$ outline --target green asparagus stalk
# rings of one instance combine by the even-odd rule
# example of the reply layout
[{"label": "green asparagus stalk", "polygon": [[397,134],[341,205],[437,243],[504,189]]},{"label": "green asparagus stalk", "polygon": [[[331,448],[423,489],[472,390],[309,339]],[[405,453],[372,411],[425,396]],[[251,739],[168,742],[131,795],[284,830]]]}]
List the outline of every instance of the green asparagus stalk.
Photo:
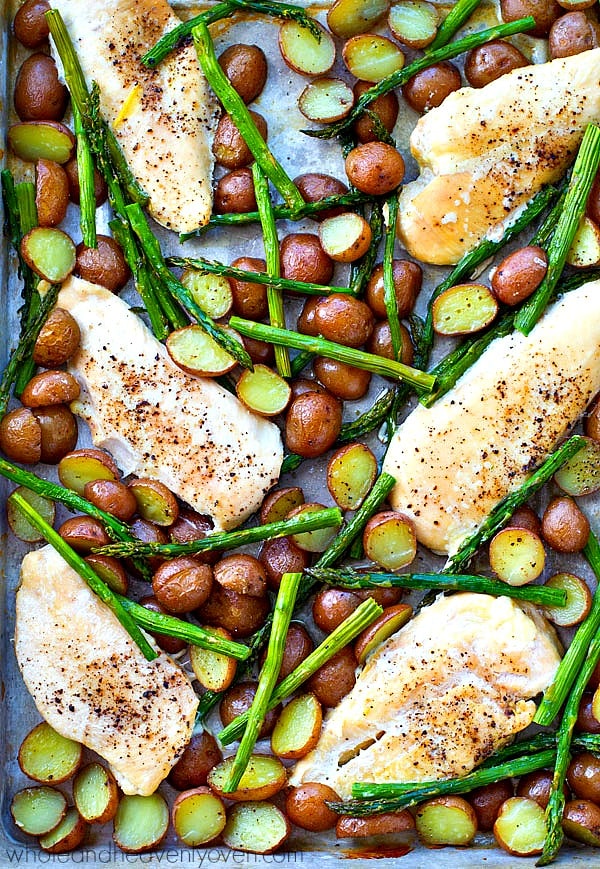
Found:
[{"label": "green asparagus stalk", "polygon": [[147,660],[152,661],[158,656],[132,617],[125,609],[115,594],[97,575],[88,563],[67,544],[62,538],[20,494],[14,492],[9,498],[29,522],[35,527],[44,538],[59,554],[81,577],[102,602],[106,604],[141,650]]},{"label": "green asparagus stalk", "polygon": [[[19,467],[0,457],[0,475],[11,481],[55,502],[61,503],[73,511],[79,511],[96,519],[104,525],[109,536],[114,540],[129,541],[134,541],[130,527],[112,515],[102,510],[76,493],[57,484],[43,479],[31,472]],[[136,565],[145,578],[151,578],[151,574],[143,561],[137,560]]]},{"label": "green asparagus stalk", "polygon": [[447,45],[456,33],[469,18],[476,8],[480,4],[481,0],[458,0],[444,20],[438,29],[436,36],[432,43],[425,50],[425,55],[430,54],[443,46]]},{"label": "green asparagus stalk", "polygon": [[308,16],[305,9],[286,3],[274,2],[274,0],[227,0],[227,2],[218,3],[210,9],[180,24],[166,34],[141,58],[141,62],[149,67],[155,67],[172,51],[181,46],[192,33],[194,27],[201,23],[208,25],[231,15],[236,11],[253,11],[278,18],[295,20],[310,30],[320,40],[320,32],[313,19]]},{"label": "green asparagus stalk", "polygon": [[570,458],[584,446],[586,440],[579,436],[574,436],[565,442],[553,453],[531,475],[518,489],[501,500],[491,512],[479,528],[465,540],[456,554],[449,558],[444,569],[445,573],[456,574],[461,572],[468,564],[480,546],[487,541],[506,524],[516,509],[522,505],[536,492],[549,481],[556,471]]},{"label": "green asparagus stalk", "polygon": [[[519,742],[514,742],[500,749],[484,761],[480,768],[491,766],[496,766],[518,756],[523,756],[557,747],[558,733],[538,733],[529,739]],[[600,750],[600,734],[579,733],[574,736],[572,743],[574,749],[596,753]]]},{"label": "green asparagus stalk", "polygon": [[174,277],[168,268],[162,255],[159,242],[149,228],[147,220],[140,206],[136,202],[126,206],[125,211],[131,227],[138,238],[147,257],[150,265],[157,277],[167,289],[173,298],[177,300],[205,331],[228,353],[244,367],[253,370],[252,362],[244,347],[228,333],[215,323],[196,303],[189,290]]},{"label": "green asparagus stalk", "polygon": [[[266,265],[266,275],[277,280],[280,276],[280,266],[279,243],[267,179],[257,162],[252,165],[252,175],[262,230]],[[282,328],[286,326],[282,291],[271,283],[267,287],[267,300],[270,324],[275,327]],[[274,349],[277,372],[283,377],[291,378],[291,371],[289,353],[285,347],[277,346]]]},{"label": "green asparagus stalk", "polygon": [[361,296],[371,276],[377,257],[380,244],[383,237],[384,226],[383,213],[383,205],[381,201],[375,200],[372,205],[369,223],[371,231],[371,242],[368,251],[358,263],[353,263],[352,268],[350,284],[350,292],[356,296]]},{"label": "green asparagus stalk", "polygon": [[448,60],[491,41],[531,30],[535,25],[534,19],[530,16],[505,24],[501,24],[475,33],[440,48],[414,61],[405,67],[391,74],[362,94],[352,110],[345,119],[318,130],[302,130],[305,134],[315,138],[329,139],[338,136],[351,126],[374,100],[405,84],[409,79],[419,72],[441,61]]},{"label": "green asparagus stalk", "polygon": [[396,380],[401,380],[426,390],[432,389],[436,381],[433,376],[398,362],[338,344],[320,337],[309,336],[232,316],[229,324],[241,334],[300,350],[309,350],[316,354],[341,361],[359,368],[381,374]]},{"label": "green asparagus stalk", "polygon": [[571,757],[571,746],[575,724],[577,720],[580,702],[584,691],[595,668],[600,661],[600,630],[597,630],[590,644],[587,658],[578,674],[567,700],[559,727],[554,772],[546,814],[546,823],[547,831],[543,851],[536,865],[544,866],[552,862],[556,857],[564,838],[562,821],[565,804],[564,786]]},{"label": "green asparagus stalk", "polygon": [[0,419],[5,415],[10,400],[12,387],[16,384],[20,372],[30,371],[29,365],[36,340],[49,314],[56,303],[59,287],[52,286],[41,301],[37,310],[30,323],[21,335],[17,346],[12,353],[0,380]]},{"label": "green asparagus stalk", "polygon": [[139,604],[121,595],[115,594],[123,607],[131,616],[137,625],[147,630],[183,640],[192,645],[227,656],[239,661],[245,661],[252,653],[248,646],[223,637],[209,630],[167,614],[154,612]]},{"label": "green asparagus stalk", "polygon": [[99,547],[93,551],[98,553],[117,557],[148,556],[160,555],[167,558],[185,554],[194,554],[199,552],[220,551],[229,550],[256,542],[278,538],[292,534],[339,526],[342,520],[341,511],[337,508],[324,508],[321,510],[304,514],[288,519],[231,532],[220,532],[208,535],[204,538],[186,543],[145,543],[135,540]]},{"label": "green asparagus stalk", "polygon": [[548,727],[557,716],[585,660],[592,639],[600,629],[600,545],[595,534],[591,530],[584,553],[598,581],[598,585],[594,594],[591,607],[587,617],[579,626],[556,672],[554,679],[546,690],[534,717],[534,722]]},{"label": "green asparagus stalk", "polygon": [[[350,206],[372,201],[372,197],[356,190],[347,193],[329,196],[315,202],[305,203],[300,207],[293,210],[285,205],[273,205],[274,216],[276,220],[287,220],[296,221],[308,217],[312,217],[330,208],[342,206]],[[218,214],[212,215],[207,225],[191,232],[180,234],[179,240],[183,243],[191,238],[202,236],[212,228],[222,226],[239,226],[258,222],[260,218],[257,210],[252,212]]]},{"label": "green asparagus stalk", "polygon": [[279,276],[274,276],[264,272],[251,272],[232,266],[228,266],[220,263],[199,258],[181,257],[167,257],[166,262],[168,266],[186,269],[193,269],[206,273],[220,275],[242,281],[247,281],[273,287],[279,290],[307,295],[315,295],[322,296],[336,293],[351,294],[350,288],[318,284],[287,279]]},{"label": "green asparagus stalk", "polygon": [[469,591],[484,594],[509,597],[524,600],[544,606],[561,607],[566,605],[566,592],[562,589],[557,589],[540,585],[511,586],[501,581],[477,575],[465,574],[453,574],[449,575],[432,573],[396,574],[391,573],[359,572],[351,568],[340,570],[325,569],[316,566],[306,570],[306,574],[320,582],[350,589],[381,588],[434,589],[441,591]]},{"label": "green asparagus stalk", "polygon": [[402,339],[393,272],[393,260],[396,235],[396,227],[398,211],[398,193],[393,193],[387,201],[388,213],[385,223],[385,240],[383,264],[384,301],[390,330],[391,341],[395,359],[400,362],[402,351]]},{"label": "green asparagus stalk", "polygon": [[73,110],[74,129],[77,142],[76,156],[80,189],[80,224],[83,242],[89,248],[97,248],[96,221],[96,207],[94,177],[94,165],[87,134],[83,125],[80,113],[75,103],[73,103]]},{"label": "green asparagus stalk", "polygon": [[275,158],[257,129],[246,106],[225,75],[218,62],[208,27],[201,20],[192,30],[192,36],[201,67],[210,85],[239,130],[260,168],[280,193],[286,204],[293,210],[300,208],[305,204],[298,190],[281,165]]},{"label": "green asparagus stalk", "polygon": [[314,358],[314,354],[308,349],[297,354],[292,360],[291,365],[292,377],[294,378],[300,375],[301,373],[312,360]]},{"label": "green asparagus stalk", "polygon": [[21,235],[20,218],[15,185],[14,178],[11,171],[7,169],[3,169],[0,173],[0,178],[4,208],[5,234],[9,240],[13,248],[19,257],[21,270],[25,264],[20,256],[20,245]]},{"label": "green asparagus stalk", "polygon": [[[360,604],[354,612],[343,622],[302,662],[275,688],[267,705],[267,711],[271,710],[288,697],[295,691],[340,650],[350,642],[376,618],[383,612],[382,607],[369,598]],[[218,734],[219,741],[225,746],[240,738],[245,729],[248,718],[248,711],[235,719]]]},{"label": "green asparagus stalk", "polygon": [[295,470],[303,463],[304,459],[303,457],[292,453],[285,456],[281,467],[281,475],[292,472]]},{"label": "green asparagus stalk", "polygon": [[556,189],[560,190],[560,195],[540,225],[529,243],[531,245],[535,245],[546,248],[554,233],[560,215],[564,207],[568,184],[572,174],[570,169],[563,179],[561,185]]},{"label": "green asparagus stalk", "polygon": [[342,444],[352,442],[361,437],[380,427],[391,410],[394,399],[394,390],[390,389],[382,393],[376,400],[373,405],[355,420],[343,424],[337,442]]},{"label": "green asparagus stalk", "polygon": [[281,667],[286,639],[302,574],[298,573],[285,573],[282,578],[275,605],[272,625],[265,662],[261,670],[255,695],[247,717],[245,730],[239,746],[229,778],[224,787],[225,793],[235,791],[246,769],[266,715],[268,705],[273,693]]},{"label": "green asparagus stalk", "polygon": [[590,123],[586,129],[575,163],[563,207],[547,250],[548,264],[546,276],[536,291],[525,302],[515,317],[515,327],[525,335],[529,334],[543,313],[552,295],[564,268],[566,259],[581,218],[584,213],[588,196],[600,163],[600,128]]}]

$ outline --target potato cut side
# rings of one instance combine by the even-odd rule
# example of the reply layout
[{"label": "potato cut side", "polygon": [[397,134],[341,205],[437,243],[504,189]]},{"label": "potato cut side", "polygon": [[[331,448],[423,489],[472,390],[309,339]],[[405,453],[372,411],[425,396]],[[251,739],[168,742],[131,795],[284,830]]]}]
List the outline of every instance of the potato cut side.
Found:
[{"label": "potato cut side", "polygon": [[250,760],[237,788],[234,792],[226,792],[224,788],[229,779],[235,758],[234,756],[228,758],[213,768],[208,775],[207,781],[212,790],[219,796],[234,801],[260,801],[270,798],[285,786],[287,780],[286,769],[276,757],[255,754],[251,756]]},{"label": "potato cut side", "polygon": [[[167,349],[173,361],[184,370],[192,374],[215,377],[226,373],[234,368],[237,361],[231,356],[209,335],[199,325],[191,325],[170,333],[166,342]],[[239,342],[239,336],[227,327],[223,327]]]},{"label": "potato cut side", "polygon": [[220,319],[230,312],[233,302],[233,296],[229,280],[224,276],[205,273],[189,269],[182,274],[181,282],[190,292],[194,300],[202,310],[214,319]]},{"label": "potato cut side", "polygon": [[[7,503],[7,517],[10,528],[17,538],[24,542],[31,543],[39,542],[44,539],[37,529],[32,525],[10,499]],[[29,503],[45,520],[49,525],[53,525],[55,518],[55,504],[50,500],[21,486],[14,490]]]},{"label": "potato cut side", "polygon": [[241,803],[233,807],[229,813],[225,827],[222,835],[224,843],[231,849],[262,854],[270,853],[276,850],[288,837],[290,833],[290,826],[285,816],[275,805],[265,802],[253,802],[251,803]]},{"label": "potato cut side", "polygon": [[[290,535],[290,538],[297,547],[307,552],[320,553],[325,551],[337,534],[338,529],[334,528],[324,528],[324,529],[309,531]],[[305,513],[318,512],[323,509],[323,505],[312,503],[308,504],[304,504],[293,510],[288,514],[287,518],[296,518]]]},{"label": "potato cut side", "polygon": [[41,159],[50,160],[63,165],[72,157],[75,145],[75,138],[68,128],[58,122],[34,122],[18,123],[9,129],[7,138],[11,149],[19,158],[27,162],[36,162]]},{"label": "potato cut side", "polygon": [[59,734],[47,722],[42,722],[33,729],[25,738],[19,750],[18,759],[19,765],[24,774],[36,781],[43,783],[60,783],[67,780],[75,774],[81,764],[82,754],[82,746],[78,743]]},{"label": "potato cut side", "polygon": [[562,627],[570,627],[578,624],[586,618],[591,608],[592,598],[591,592],[584,580],[577,576],[569,573],[559,573],[549,578],[545,585],[549,587],[563,589],[567,595],[566,605],[562,607],[546,607],[544,611],[546,617],[556,625]]},{"label": "potato cut side", "polygon": [[[231,684],[235,676],[237,664],[235,660],[225,655],[207,649],[203,649],[197,646],[190,646],[190,663],[197,679],[205,689],[217,692],[225,691]],[[231,634],[223,628],[217,627],[210,627],[211,632],[227,639],[231,639]]]},{"label": "potato cut side", "polygon": [[236,385],[236,391],[239,399],[252,411],[265,416],[274,416],[283,412],[288,405],[291,395],[291,389],[289,385],[277,372],[262,364],[256,364],[253,371],[245,370],[240,377]]},{"label": "potato cut side", "polygon": [[43,836],[39,840],[40,847],[47,852],[55,854],[65,853],[74,850],[79,847],[83,841],[87,830],[87,825],[75,808],[70,808],[67,812],[65,816],[56,828]]},{"label": "potato cut side", "polygon": [[357,443],[343,447],[335,452],[328,463],[327,474],[327,486],[336,504],[343,510],[354,510],[359,507],[372,487],[377,475],[377,461],[371,450],[365,444]]},{"label": "potato cut side", "polygon": [[111,556],[105,556],[98,554],[93,554],[85,557],[86,562],[90,565],[103,582],[112,590],[119,594],[126,595],[128,590],[128,579],[125,570],[119,561]]},{"label": "potato cut side", "polygon": [[285,759],[295,760],[304,756],[315,747],[319,739],[323,718],[321,705],[314,694],[308,693],[294,698],[285,706],[276,723],[271,738],[271,747],[274,754]]},{"label": "potato cut side", "polygon": [[447,796],[433,799],[419,806],[415,816],[415,824],[420,840],[428,846],[444,845],[457,846],[466,846],[472,842],[477,831],[477,820],[474,810],[466,800],[460,797]]},{"label": "potato cut side", "polygon": [[342,53],[344,62],[350,73],[360,80],[376,83],[403,68],[405,60],[404,55],[398,46],[386,37],[370,33],[354,36],[345,43]]},{"label": "potato cut side", "polygon": [[260,520],[261,524],[266,524],[281,521],[288,515],[290,511],[300,506],[304,503],[304,495],[301,487],[285,487],[287,488],[277,489],[268,494],[261,507],[260,514]]},{"label": "potato cut side", "polygon": [[433,327],[438,334],[448,336],[471,334],[484,328],[492,322],[498,312],[498,304],[493,294],[489,288],[483,285],[471,284],[464,284],[452,287],[440,294],[433,303]]},{"label": "potato cut side", "polygon": [[100,763],[93,762],[79,771],[74,780],[73,787],[73,798],[77,809],[82,818],[89,823],[105,823],[114,818],[119,804],[117,783],[112,773]]},{"label": "potato cut side", "polygon": [[354,102],[354,92],[346,83],[339,79],[329,78],[318,78],[308,84],[299,97],[298,104],[301,112],[307,119],[321,123],[327,123],[343,119],[352,109]]},{"label": "potato cut side", "polygon": [[176,521],[179,515],[179,508],[177,500],[170,490],[161,482],[148,479],[138,479],[131,482],[128,487],[135,497],[137,505],[137,511],[142,518],[158,525],[168,527]]},{"label": "potato cut side", "polygon": [[372,27],[385,16],[389,8],[389,0],[337,0],[329,9],[327,16],[327,22],[330,29],[338,37],[346,39],[359,34],[368,32]]},{"label": "potato cut side", "polygon": [[391,6],[388,17],[388,25],[393,36],[400,42],[412,48],[423,48],[430,44],[436,36],[439,19],[439,15],[435,6],[425,0],[404,0]]},{"label": "potato cut side", "polygon": [[333,260],[346,263],[352,262],[363,256],[369,248],[372,237],[370,226],[363,216],[352,212],[345,213],[327,218],[319,225],[319,235],[322,247]]},{"label": "potato cut side", "polygon": [[31,269],[40,277],[52,283],[62,283],[74,270],[76,262],[76,248],[69,236],[61,230],[53,227],[34,227],[21,241],[21,254]]},{"label": "potato cut side", "polygon": [[411,563],[416,555],[416,538],[413,526],[409,519],[402,514],[392,511],[375,515],[368,523],[363,534],[363,545],[366,557],[388,570],[397,570]]},{"label": "potato cut side", "polygon": [[118,479],[118,471],[111,458],[98,450],[81,450],[69,454],[60,460],[58,467],[58,476],[62,485],[83,496],[85,487],[88,482],[99,480],[109,480],[113,481]]},{"label": "potato cut side", "polygon": [[586,437],[586,444],[556,472],[554,479],[557,484],[563,491],[572,496],[579,496],[592,494],[600,488],[600,442]]},{"label": "potato cut side", "polygon": [[530,531],[526,528],[504,528],[491,539],[489,552],[490,566],[498,578],[510,585],[525,585],[541,576],[546,560],[546,553],[541,539],[534,531]]},{"label": "potato cut side", "polygon": [[512,797],[503,803],[494,826],[494,835],[499,845],[509,853],[515,856],[531,856],[542,853],[546,832],[545,815],[544,811],[538,803],[531,799],[522,797]]},{"label": "potato cut side", "polygon": [[128,853],[139,853],[151,850],[159,845],[166,834],[169,823],[169,812],[167,804],[163,797],[157,792],[149,796],[132,795],[123,797],[120,802],[114,820],[113,839],[120,849]]},{"label": "potato cut side", "polygon": [[44,835],[57,827],[64,817],[67,811],[67,802],[65,796],[59,791],[50,787],[42,786],[26,788],[16,793],[12,799],[10,811],[16,826],[25,833],[35,836]]},{"label": "potato cut side", "polygon": [[588,268],[596,266],[600,263],[600,228],[591,218],[584,216],[581,220],[573,241],[567,255],[567,263],[576,268]]},{"label": "potato cut side", "polygon": [[396,834],[415,830],[415,822],[411,813],[407,810],[379,814],[369,817],[361,817],[341,816],[336,825],[336,838],[361,838],[382,835]]},{"label": "potato cut side", "polygon": [[315,76],[322,75],[329,71],[334,64],[336,51],[334,42],[329,33],[319,24],[315,21],[321,35],[320,41],[306,28],[302,26],[294,20],[287,20],[282,23],[279,32],[279,47],[283,58],[288,65],[296,72],[303,75]]},{"label": "potato cut side", "polygon": [[359,663],[363,664],[370,653],[407,623],[413,615],[413,608],[407,604],[399,604],[386,608],[380,616],[360,634],[355,644],[355,654]]},{"label": "potato cut side", "polygon": [[195,847],[208,843],[214,839],[223,831],[226,821],[226,813],[224,804],[209,788],[202,787],[180,793],[174,801],[172,809],[172,817],[173,825],[177,834],[184,844],[191,847]]}]

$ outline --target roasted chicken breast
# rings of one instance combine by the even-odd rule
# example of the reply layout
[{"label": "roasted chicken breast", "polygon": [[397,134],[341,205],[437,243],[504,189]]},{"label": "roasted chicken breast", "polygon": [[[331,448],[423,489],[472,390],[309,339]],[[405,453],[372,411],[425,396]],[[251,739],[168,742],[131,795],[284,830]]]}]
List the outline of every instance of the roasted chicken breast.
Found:
[{"label": "roasted chicken breast", "polygon": [[41,715],[59,733],[83,744],[96,752],[108,762],[120,786],[126,794],[149,794],[154,792],[183,751],[191,736],[198,699],[188,678],[180,667],[164,653],[149,663],[118,620],[51,546],[25,555],[21,570],[21,583],[16,596],[15,652],[25,683]]},{"label": "roasted chicken breast", "polygon": [[397,480],[389,499],[393,507],[411,517],[419,541],[436,552],[453,554],[502,498],[519,487],[533,469],[539,466],[579,417],[600,388],[600,281],[585,284],[552,305],[527,337],[517,332],[493,341],[478,361],[461,377],[455,387],[428,409],[419,405],[397,429],[382,467]]},{"label": "roasted chicken breast", "polygon": [[173,363],[166,349],[120,298],[102,287],[72,277],[63,285],[57,304],[72,314],[81,329],[81,348],[70,361],[69,369],[81,385],[81,396],[71,407],[89,423],[94,443],[109,450],[123,473],[153,478],[160,481],[197,511],[212,517],[216,531],[239,525],[258,508],[266,493],[277,481],[284,454],[278,426],[248,411],[236,397],[212,380],[191,376]]},{"label": "roasted chicken breast", "polygon": [[211,145],[217,121],[216,102],[200,69],[193,46],[189,45],[170,55],[153,71],[140,64],[140,58],[162,35],[181,23],[166,0],[52,0],[51,6],[60,11],[78,54],[88,85],[95,81],[99,84],[102,114],[113,129],[133,174],[149,197],[149,213],[163,226],[179,232],[187,232],[207,223],[212,209],[212,180],[213,160]]},{"label": "roasted chicken breast", "polygon": [[528,615],[510,599],[470,593],[439,597],[432,605],[423,609],[412,621],[373,652],[351,691],[328,716],[316,748],[296,765],[290,781],[293,786],[307,781],[329,784],[343,799],[351,796],[352,782],[413,782],[464,775],[531,723],[536,707],[531,699],[549,685],[561,660],[554,632],[540,615]]},{"label": "roasted chicken breast", "polygon": [[409,253],[422,261],[441,265],[453,264],[485,237],[500,237],[506,226],[514,222],[520,210],[541,187],[560,178],[574,157],[588,122],[600,122],[600,52],[599,48],[549,62],[517,69],[478,89],[463,88],[449,95],[439,107],[432,110],[420,119],[410,138],[410,148],[420,167],[420,177],[405,186],[401,194],[398,227],[399,236]]}]

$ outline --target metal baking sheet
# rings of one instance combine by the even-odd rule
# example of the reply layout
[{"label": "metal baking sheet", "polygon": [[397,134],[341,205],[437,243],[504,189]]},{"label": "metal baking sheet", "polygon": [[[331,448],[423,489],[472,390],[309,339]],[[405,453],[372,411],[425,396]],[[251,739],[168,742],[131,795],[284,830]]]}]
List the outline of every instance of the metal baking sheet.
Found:
[{"label": "metal baking sheet", "polygon": [[[111,842],[110,825],[91,828],[85,846],[71,854],[51,855],[39,851],[32,839],[21,834],[11,821],[9,807],[13,794],[28,783],[15,760],[23,736],[41,719],[20,677],[13,650],[14,618],[14,595],[21,559],[28,548],[7,532],[4,508],[0,512],[2,548],[0,570],[0,593],[2,602],[0,724],[1,789],[0,866],[59,864],[63,865],[118,866],[129,864],[189,866],[232,865],[300,865],[308,867],[339,866],[352,857],[351,867],[372,867],[377,858],[385,860],[386,865],[415,869],[429,866],[434,855],[411,839],[382,838],[365,844],[357,840],[336,840],[332,834],[309,834],[296,829],[283,852],[272,855],[256,855],[216,848],[188,849],[179,845],[172,831],[157,853],[126,856]],[[260,44],[269,57],[269,76],[264,92],[251,107],[264,114],[269,125],[269,144],[292,177],[304,171],[326,171],[343,179],[343,162],[336,142],[318,143],[296,132],[306,125],[295,102],[307,79],[289,70],[282,60],[277,45],[277,24],[270,19],[238,16],[213,27],[218,50],[235,41]],[[242,227],[234,231],[216,230],[179,248],[175,235],[158,230],[165,251],[183,250],[183,255],[205,255],[227,262],[240,255],[263,256],[261,237],[256,227]],[[12,80],[27,52],[10,39],[10,23],[19,0],[0,0],[0,122],[3,132],[15,119],[12,107]],[[4,315],[0,324],[0,362],[3,367],[18,331],[20,289],[16,274],[16,258],[3,239],[0,258],[0,302]],[[458,851],[450,848],[435,850],[435,860],[440,868],[512,867],[523,863],[500,850],[489,837],[479,836],[474,847]],[[332,504],[322,476],[325,460],[305,464],[291,478],[302,484],[308,499]],[[402,106],[394,134],[407,159],[407,180],[415,176],[416,168],[406,145],[417,116],[407,106]],[[596,853],[589,849],[564,848],[555,866],[595,865]],[[368,406],[386,384],[374,377],[367,400],[346,404],[346,420],[350,420]],[[438,282],[443,270],[424,266],[424,288],[417,311],[423,312],[428,290]],[[0,155],[3,165],[13,165],[20,180],[32,173],[32,168],[7,155],[3,137]],[[278,226],[280,236],[291,231],[316,231],[313,221]],[[534,60],[544,60],[538,44],[524,36],[520,44]],[[172,4],[182,17],[189,17],[202,7],[186,1]],[[490,2],[482,4],[475,16],[475,23],[489,20],[496,7]],[[421,551],[415,567],[442,566],[441,560]],[[78,241],[77,209],[70,205],[66,225]],[[590,578],[590,572],[579,556],[572,556],[568,568]],[[310,4],[311,13],[323,19],[327,1]],[[596,528],[600,530],[597,502],[588,498],[586,506],[592,510]],[[370,437],[370,445],[381,455],[384,447],[375,434]],[[287,323],[293,324],[300,303],[291,303]],[[99,231],[105,231],[109,213],[99,213]],[[8,492],[6,481],[0,478],[0,496],[3,505]],[[81,427],[79,446],[90,442],[86,427]],[[45,466],[42,474],[56,480],[55,468]],[[345,279],[343,267],[337,267],[334,283]],[[64,508],[58,508],[58,521],[67,517]],[[553,572],[553,557],[548,558],[547,572]],[[136,298],[132,291],[125,292],[128,301]],[[160,790],[173,793],[166,784]],[[291,133],[295,147],[289,147]],[[68,794],[68,784],[60,787]]]}]

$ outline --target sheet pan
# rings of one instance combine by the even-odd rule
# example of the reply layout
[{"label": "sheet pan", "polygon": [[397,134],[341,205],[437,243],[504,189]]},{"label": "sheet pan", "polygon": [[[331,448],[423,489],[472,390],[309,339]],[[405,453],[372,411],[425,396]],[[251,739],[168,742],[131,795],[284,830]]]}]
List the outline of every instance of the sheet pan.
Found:
[{"label": "sheet pan", "polygon": [[[425,869],[434,861],[442,869],[528,865],[500,851],[488,837],[479,837],[474,847],[460,850],[442,849],[431,852],[409,839],[406,854],[397,841],[386,838],[365,846],[359,842],[336,841],[334,836],[295,832],[284,853],[263,856],[219,849],[180,849],[172,832],[158,853],[141,855],[125,855],[111,843],[109,825],[92,829],[83,849],[66,855],[46,855],[14,827],[8,810],[13,793],[27,783],[15,760],[23,736],[41,719],[22,681],[13,652],[14,618],[14,595],[21,558],[28,548],[7,533],[4,508],[0,512],[2,550],[0,569],[0,592],[2,604],[0,726],[1,797],[0,866],[57,864],[97,866],[122,866],[127,864],[200,866],[221,865],[286,865],[316,867],[342,866],[351,857],[350,867],[373,867],[380,858],[386,865],[408,869]],[[307,124],[296,107],[296,99],[307,81],[284,66],[277,48],[277,24],[266,19],[246,20],[239,17],[216,26],[217,44],[239,41],[260,44],[267,53],[271,70],[265,91],[252,107],[265,115],[269,124],[269,143],[292,177],[303,171],[326,171],[343,178],[343,166],[338,146],[333,142],[320,143],[317,161],[314,141],[297,134],[293,150],[288,147],[290,130],[298,130]],[[19,0],[0,0],[0,122],[3,132],[14,119],[11,82],[26,52],[9,39],[10,22]],[[3,366],[18,331],[19,288],[15,258],[3,238],[0,257],[0,360]],[[205,255],[227,262],[240,255],[263,256],[261,240],[256,228],[244,227],[234,232],[218,231],[185,245],[183,255]],[[305,464],[293,476],[304,488],[308,499],[332,503],[323,483],[323,460]],[[407,107],[402,108],[394,134],[407,159],[407,180],[417,174],[406,144],[417,116]],[[570,848],[562,851],[556,866],[600,865],[600,858],[594,850]],[[350,419],[371,403],[385,385],[375,377],[368,398],[347,406],[345,419]],[[442,562],[427,553],[419,553],[417,568],[441,567]],[[279,225],[280,235],[290,231],[315,231],[315,223]],[[433,287],[443,271],[425,266],[425,289]],[[183,1],[172,5],[186,18],[198,10],[198,4]],[[77,209],[70,206],[67,228],[78,241]],[[160,233],[164,249],[174,252],[178,247],[173,234]],[[596,529],[600,531],[599,504],[588,498]],[[494,7],[489,2],[476,14],[476,20],[488,20]],[[575,556],[570,569],[590,577],[582,560]],[[2,138],[1,163],[15,166]],[[322,18],[326,0],[310,5],[311,12]],[[380,457],[384,448],[375,433],[369,441]],[[22,163],[15,167],[21,180],[32,168]],[[0,479],[0,497],[4,505],[8,490],[4,480]],[[99,232],[106,228],[107,211],[99,214]],[[289,323],[294,323],[298,306],[295,302],[288,313]],[[46,467],[43,474],[56,480],[55,469]],[[86,431],[81,432],[79,446],[90,441]],[[345,277],[342,268],[335,274],[336,281]],[[530,56],[533,43],[524,37]],[[421,312],[428,292],[421,293]],[[59,508],[59,522],[68,515]],[[553,571],[552,558],[546,570]],[[125,292],[129,301],[136,297]],[[542,59],[535,49],[536,60]]]}]

